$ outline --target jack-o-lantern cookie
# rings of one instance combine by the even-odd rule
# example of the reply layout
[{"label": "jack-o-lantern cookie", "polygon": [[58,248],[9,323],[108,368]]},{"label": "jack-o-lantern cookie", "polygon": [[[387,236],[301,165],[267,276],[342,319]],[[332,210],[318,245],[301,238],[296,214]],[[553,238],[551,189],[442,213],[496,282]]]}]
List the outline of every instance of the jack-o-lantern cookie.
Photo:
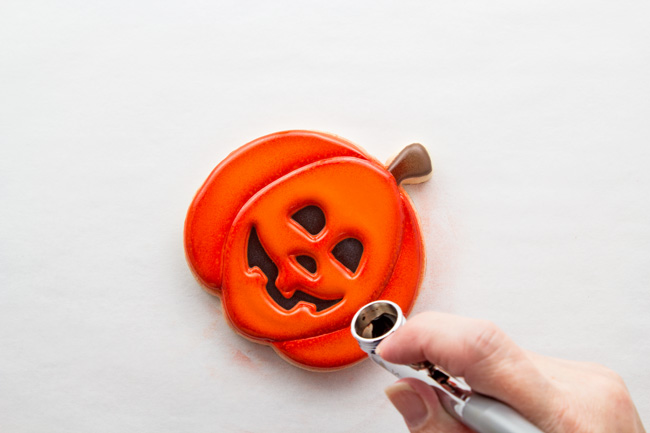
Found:
[{"label": "jack-o-lantern cookie", "polygon": [[312,369],[333,369],[347,366],[366,357],[348,331],[350,321],[360,307],[379,298],[394,301],[406,312],[410,311],[417,294],[423,271],[424,257],[423,243],[415,211],[401,184],[422,181],[431,174],[431,162],[425,149],[419,144],[408,145],[387,168],[353,144],[333,135],[307,131],[286,131],[262,137],[236,150],[217,166],[197,193],[189,209],[185,224],[185,246],[188,262],[195,275],[210,293],[220,296],[228,319],[236,331],[254,341],[270,345],[285,358],[302,367]]}]

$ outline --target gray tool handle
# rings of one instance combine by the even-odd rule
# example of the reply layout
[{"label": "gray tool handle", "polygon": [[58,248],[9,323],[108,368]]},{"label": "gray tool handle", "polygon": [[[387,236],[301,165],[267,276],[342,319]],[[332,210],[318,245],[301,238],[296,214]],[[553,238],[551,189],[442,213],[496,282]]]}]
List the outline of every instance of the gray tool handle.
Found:
[{"label": "gray tool handle", "polygon": [[475,393],[466,401],[461,415],[463,422],[469,427],[480,433],[543,433],[541,430],[528,421],[520,414],[508,406],[494,399]]}]

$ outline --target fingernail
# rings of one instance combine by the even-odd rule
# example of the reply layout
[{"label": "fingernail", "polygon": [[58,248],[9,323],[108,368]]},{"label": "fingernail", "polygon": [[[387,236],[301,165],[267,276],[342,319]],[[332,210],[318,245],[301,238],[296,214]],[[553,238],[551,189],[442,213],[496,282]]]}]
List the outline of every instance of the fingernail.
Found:
[{"label": "fingernail", "polygon": [[381,341],[375,350],[375,353],[381,357],[381,355],[382,347],[385,346],[385,342],[392,336],[390,335]]},{"label": "fingernail", "polygon": [[407,425],[412,428],[417,428],[425,423],[429,414],[427,407],[419,394],[415,392],[411,386],[405,382],[398,382],[385,389],[386,395],[403,417]]}]

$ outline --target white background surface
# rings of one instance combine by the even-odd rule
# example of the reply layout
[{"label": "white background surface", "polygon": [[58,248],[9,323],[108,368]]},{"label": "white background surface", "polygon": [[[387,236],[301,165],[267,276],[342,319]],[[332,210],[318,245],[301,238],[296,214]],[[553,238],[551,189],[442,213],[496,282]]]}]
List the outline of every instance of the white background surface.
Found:
[{"label": "white background surface", "polygon": [[77,1],[59,2],[14,0],[0,4],[0,430],[8,432],[206,432],[405,431],[401,418],[381,392],[394,378],[368,363],[330,374],[309,373],[286,364],[271,349],[243,340],[226,326],[219,301],[201,290],[185,264],[182,242],[183,218],[194,193],[216,164],[238,146],[266,133],[295,128],[324,130],[347,137],[383,161],[413,140],[428,145],[436,170],[430,183],[408,188],[421,217],[428,257],[427,275],[415,312],[432,309],[494,320],[526,348],[556,356],[604,363],[625,378],[646,426],[650,423],[650,169],[650,5],[644,1],[352,2]]}]

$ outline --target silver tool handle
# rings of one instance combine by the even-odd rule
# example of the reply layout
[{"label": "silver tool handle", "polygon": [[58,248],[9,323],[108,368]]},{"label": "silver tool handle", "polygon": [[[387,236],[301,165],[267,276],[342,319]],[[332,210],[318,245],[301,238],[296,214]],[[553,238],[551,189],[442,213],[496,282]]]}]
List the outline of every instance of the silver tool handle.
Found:
[{"label": "silver tool handle", "polygon": [[474,430],[479,433],[544,433],[540,429],[533,425],[517,412],[508,406],[494,399],[475,393],[473,393],[463,407],[461,416],[463,423]]}]

